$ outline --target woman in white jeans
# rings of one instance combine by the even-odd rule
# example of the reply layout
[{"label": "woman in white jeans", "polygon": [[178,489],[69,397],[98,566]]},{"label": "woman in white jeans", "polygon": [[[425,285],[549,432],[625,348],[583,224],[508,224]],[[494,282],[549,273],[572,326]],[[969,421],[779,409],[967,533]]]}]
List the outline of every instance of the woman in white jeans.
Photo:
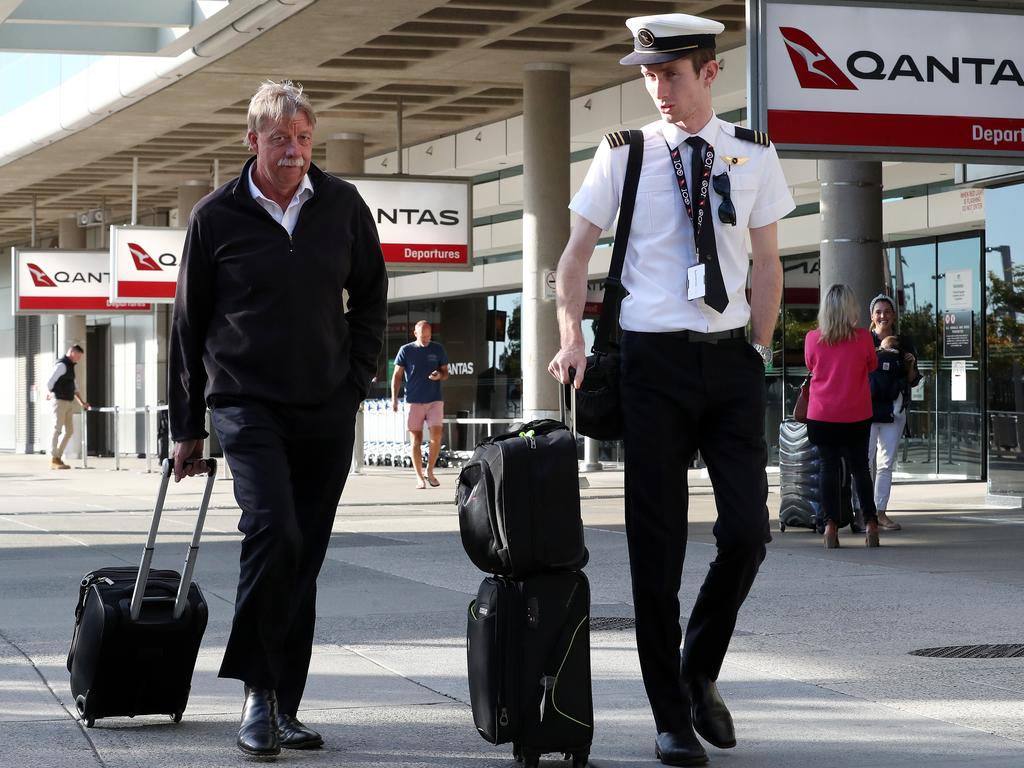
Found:
[{"label": "woman in white jeans", "polygon": [[907,382],[895,399],[892,410],[893,422],[872,423],[868,445],[868,458],[871,474],[874,480],[875,505],[877,510],[878,527],[883,530],[894,531],[901,530],[901,525],[889,518],[886,511],[889,500],[893,469],[896,462],[898,446],[906,424],[906,405],[909,398],[909,389],[918,383],[921,377],[917,370],[916,348],[907,336],[897,334],[895,308],[893,300],[885,294],[881,294],[872,299],[869,308],[871,320],[870,329],[877,349],[883,339],[890,336],[897,336],[902,354],[904,368],[907,372]]}]

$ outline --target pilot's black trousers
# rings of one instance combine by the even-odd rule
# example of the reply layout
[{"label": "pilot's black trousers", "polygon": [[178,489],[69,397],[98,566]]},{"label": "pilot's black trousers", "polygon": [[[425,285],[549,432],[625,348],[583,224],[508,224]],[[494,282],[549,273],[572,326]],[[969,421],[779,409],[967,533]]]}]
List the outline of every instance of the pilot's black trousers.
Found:
[{"label": "pilot's black trousers", "polygon": [[242,514],[237,528],[244,534],[234,617],[219,676],[240,679],[250,686],[276,689],[281,714],[296,714],[305,686],[311,654],[315,620],[316,580],[327,552],[336,510],[351,464],[354,435],[354,419],[359,399],[352,387],[347,385],[335,399],[324,405],[304,407],[239,400],[214,401],[212,420],[234,479],[234,494]]},{"label": "pilot's black trousers", "polygon": [[[763,433],[766,398],[764,367],[759,354],[742,338],[711,343],[693,342],[670,334],[625,332],[622,339],[621,388],[625,427],[625,515],[631,570],[638,650],[645,686],[658,731],[679,731],[690,721],[689,702],[679,684],[681,662],[687,676],[717,679],[742,604],[751,587],[770,540],[767,509],[766,446]],[[718,550],[691,611],[681,652],[679,589],[687,541],[688,505],[687,469],[697,449],[707,464],[719,517],[713,528]]]}]

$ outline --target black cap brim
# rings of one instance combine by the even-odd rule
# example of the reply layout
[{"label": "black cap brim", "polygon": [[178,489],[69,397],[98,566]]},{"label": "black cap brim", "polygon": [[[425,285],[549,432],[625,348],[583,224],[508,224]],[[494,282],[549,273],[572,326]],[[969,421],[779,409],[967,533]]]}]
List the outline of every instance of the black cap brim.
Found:
[{"label": "black cap brim", "polygon": [[634,51],[619,60],[620,65],[638,65],[657,64],[669,62],[683,57],[697,50],[697,47],[692,49],[680,52]]}]

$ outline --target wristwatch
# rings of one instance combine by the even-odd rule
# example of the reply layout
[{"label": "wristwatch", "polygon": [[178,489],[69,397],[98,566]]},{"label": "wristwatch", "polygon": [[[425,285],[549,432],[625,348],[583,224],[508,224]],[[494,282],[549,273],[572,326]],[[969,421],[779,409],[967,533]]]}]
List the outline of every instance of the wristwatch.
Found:
[{"label": "wristwatch", "polygon": [[752,345],[757,352],[761,355],[763,362],[766,367],[770,365],[772,362],[774,355],[772,347],[754,343]]}]

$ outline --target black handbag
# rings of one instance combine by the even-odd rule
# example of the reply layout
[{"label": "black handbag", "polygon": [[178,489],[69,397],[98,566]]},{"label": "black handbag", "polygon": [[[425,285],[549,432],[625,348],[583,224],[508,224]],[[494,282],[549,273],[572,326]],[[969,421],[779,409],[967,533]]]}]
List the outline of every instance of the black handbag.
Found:
[{"label": "black handbag", "polygon": [[[634,208],[643,155],[643,131],[630,130],[626,172],[609,272],[604,284],[604,296],[591,355],[587,359],[587,364],[582,383],[577,391],[573,418],[576,432],[597,440],[621,440],[624,432],[619,379],[620,371],[620,356],[618,346],[620,304],[626,293],[621,283],[621,276]],[[572,381],[565,385],[564,398],[567,407],[571,407]]]}]

